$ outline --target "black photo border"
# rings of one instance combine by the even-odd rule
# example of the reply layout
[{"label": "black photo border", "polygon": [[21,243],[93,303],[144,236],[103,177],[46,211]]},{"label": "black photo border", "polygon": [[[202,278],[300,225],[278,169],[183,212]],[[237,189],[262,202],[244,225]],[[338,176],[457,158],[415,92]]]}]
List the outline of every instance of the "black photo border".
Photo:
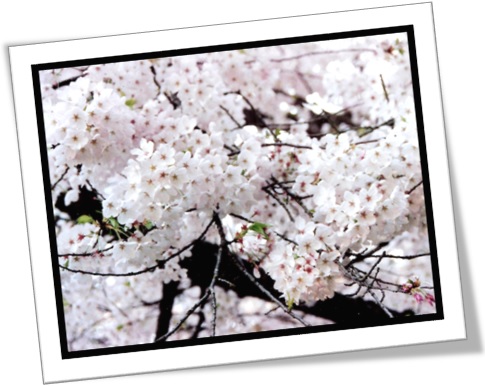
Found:
[{"label": "black photo border", "polygon": [[[307,36],[302,36],[188,48],[121,55],[36,64],[31,66],[32,73],[43,178],[45,202],[46,206],[55,293],[62,359],[66,359],[125,353],[228,342],[314,333],[412,323],[445,319],[444,315],[439,272],[435,231],[424,127],[418,71],[418,62],[416,54],[416,45],[413,24],[380,28],[359,30]],[[39,72],[46,70],[149,59],[191,55],[196,54],[266,47],[370,36],[393,34],[394,33],[407,33],[410,61],[421,165],[432,270],[436,307],[436,313],[430,314],[398,317],[381,322],[346,322],[337,324],[248,333],[193,339],[112,347],[73,351],[68,350],[64,311],[62,299],[60,272],[58,265],[57,243],[54,224],[54,212],[52,202],[47,150]]]}]

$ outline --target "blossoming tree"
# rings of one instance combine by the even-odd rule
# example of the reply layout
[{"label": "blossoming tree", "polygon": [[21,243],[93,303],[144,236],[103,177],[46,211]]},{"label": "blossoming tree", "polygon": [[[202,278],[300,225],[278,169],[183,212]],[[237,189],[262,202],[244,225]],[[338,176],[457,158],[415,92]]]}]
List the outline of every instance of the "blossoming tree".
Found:
[{"label": "blossoming tree", "polygon": [[77,350],[334,323],[381,321],[409,314],[435,313],[429,239],[410,61],[406,33],[138,60],[41,71],[40,76],[52,204],[68,349]]}]

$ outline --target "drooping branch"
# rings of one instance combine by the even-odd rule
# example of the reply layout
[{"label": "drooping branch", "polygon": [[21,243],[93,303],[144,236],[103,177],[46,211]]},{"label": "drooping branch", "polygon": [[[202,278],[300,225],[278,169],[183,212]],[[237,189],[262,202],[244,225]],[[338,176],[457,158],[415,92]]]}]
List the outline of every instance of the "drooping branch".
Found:
[{"label": "drooping branch", "polygon": [[[377,273],[375,278],[371,280],[373,281],[369,284],[365,283],[369,276],[367,273],[363,276],[356,274],[350,270],[346,269],[343,265],[340,265],[343,271],[344,271],[344,275],[353,281],[359,284],[359,291],[362,286],[366,287],[366,291],[362,297],[369,293],[376,303],[389,318],[393,318],[394,316],[392,312],[382,303],[382,300],[378,299],[374,292],[369,288],[372,288],[377,278]],[[380,261],[372,267],[372,270],[377,266]]]},{"label": "drooping branch", "polygon": [[149,267],[141,270],[123,273],[96,272],[92,271],[82,270],[76,269],[72,269],[66,266],[59,264],[59,268],[68,271],[72,273],[77,273],[86,275],[106,277],[126,277],[135,276],[143,274],[150,272],[154,272],[158,267],[158,265]]},{"label": "drooping branch", "polygon": [[[364,300],[360,298],[352,298],[336,293],[333,297],[323,301],[319,301],[312,305],[298,304],[293,306],[292,312],[299,311],[339,323],[343,323],[351,321],[366,323],[389,319],[389,317],[380,307],[373,302]],[[212,244],[203,241],[195,244],[192,250],[192,256],[185,258],[181,264],[187,269],[187,273],[194,286],[207,285],[211,280],[215,261],[218,247]],[[233,259],[222,258],[219,273],[219,279],[216,285],[226,290],[233,290],[240,298],[255,297],[265,301],[270,301],[267,295],[262,292],[258,286],[254,285],[253,281],[239,269]],[[275,298],[279,299],[281,295],[274,287],[274,280],[263,271],[260,271],[261,277],[256,281]],[[250,263],[239,258],[240,263],[246,272],[251,272],[253,267]],[[399,313],[392,311],[393,315],[399,315]]]},{"label": "drooping branch", "polygon": [[[291,244],[295,245],[299,245],[295,241],[290,239],[278,232],[274,231],[272,231],[275,235]],[[235,213],[230,213],[229,215],[235,218],[237,218],[248,223],[255,223],[253,222],[255,221],[250,219]]]},{"label": "drooping branch", "polygon": [[[160,308],[159,329],[157,329],[157,335],[154,342],[164,341],[181,328],[183,324],[197,309],[205,304],[207,300],[211,299],[212,303],[212,310],[213,314],[211,322],[211,335],[215,337],[217,310],[216,303],[215,286],[218,279],[220,263],[222,255],[227,248],[227,240],[221,236],[221,243],[218,248],[216,260],[213,270],[212,277],[209,285],[205,289],[203,296],[187,311],[176,325],[169,331],[168,331],[170,319],[172,315],[172,311],[171,311],[176,294],[175,292],[177,288],[173,289],[168,295],[168,300],[164,300],[165,294],[163,296],[160,302]],[[222,224],[218,214],[214,213],[213,217],[210,224],[215,223],[220,234],[222,229]],[[167,307],[170,307],[170,311],[165,310],[165,316],[162,315],[162,304],[168,303]],[[178,288],[178,283],[175,284]]]},{"label": "drooping branch", "polygon": [[209,286],[208,290],[210,294],[212,302],[212,310],[211,331],[211,335],[215,337],[216,331],[217,306],[216,301],[215,286],[219,278],[219,271],[221,263],[222,255],[226,256],[229,252],[228,248],[228,244],[223,227],[221,220],[218,214],[215,212],[213,218],[219,234],[220,240],[220,245],[217,252],[216,262],[213,273],[212,279]]},{"label": "drooping branch", "polygon": [[206,291],[204,295],[188,310],[182,318],[176,325],[175,327],[170,330],[170,331],[156,339],[155,338],[155,342],[165,341],[165,340],[179,330],[180,328],[191,315],[200,307],[206,302],[210,295],[209,291]]},{"label": "drooping branch", "polygon": [[[380,243],[376,246],[370,250],[365,250],[359,253],[358,253],[357,257],[349,262],[345,267],[346,268],[347,268],[364,260],[380,250],[389,244],[389,241],[385,241]],[[352,256],[352,251],[348,250],[345,254],[345,256]]]},{"label": "drooping branch", "polygon": [[309,52],[297,55],[280,58],[275,58],[270,60],[273,62],[279,63],[287,61],[296,60],[306,57],[323,55],[338,54],[347,52],[354,53],[371,52],[377,55],[379,53],[373,49],[354,49],[350,49],[330,50],[326,50]]},{"label": "drooping branch", "polygon": [[266,194],[272,198],[284,209],[288,216],[290,220],[290,221],[294,222],[295,221],[293,216],[290,211],[287,205],[282,201],[278,198],[273,189],[272,189],[264,187],[262,189]]},{"label": "drooping branch", "polygon": [[218,105],[235,124],[237,129],[238,129],[244,126],[242,125],[241,125],[229,111],[229,110],[222,105]]},{"label": "drooping branch", "polygon": [[[228,95],[232,94],[239,95],[245,102],[248,106],[250,110],[251,114],[250,113],[251,118],[250,121],[254,120],[254,122],[249,122],[246,118],[246,124],[254,124],[254,125],[262,128],[266,128],[269,130],[275,141],[278,141],[278,137],[275,132],[266,122],[266,116],[254,106],[252,102],[242,92],[238,90],[239,91],[230,91],[223,94]],[[242,111],[246,113],[246,110]],[[248,118],[248,114],[246,114],[247,118]]]},{"label": "drooping branch", "polygon": [[297,315],[293,313],[290,309],[278,300],[278,298],[262,285],[258,281],[255,277],[250,274],[246,268],[241,262],[238,256],[232,254],[231,256],[236,266],[252,283],[256,287],[271,301],[277,304],[279,308],[280,308],[285,312],[305,326],[310,326],[310,324],[306,322],[301,318]]},{"label": "drooping branch", "polygon": [[385,83],[383,77],[381,73],[380,75],[380,79],[386,101],[388,102],[390,101],[389,96],[389,94]]},{"label": "drooping branch", "polygon": [[110,246],[106,248],[101,250],[91,251],[93,252],[74,253],[58,254],[58,257],[82,257],[93,256],[97,256],[101,255],[110,250],[113,249],[113,246]]},{"label": "drooping branch", "polygon": [[[156,265],[153,265],[138,271],[129,272],[125,273],[105,273],[82,270],[71,269],[64,265],[59,264],[58,266],[63,269],[73,273],[78,273],[95,276],[116,277],[134,276],[143,274],[149,272],[153,272],[157,269],[164,268],[165,264],[194,246],[198,242],[202,240],[205,236],[214,222],[214,219],[212,219],[197,239],[193,240],[193,241],[169,256],[169,257],[163,260],[159,260]],[[94,256],[95,252],[89,253],[77,254],[77,256]],[[70,256],[76,256],[76,254],[68,254],[64,255],[59,255],[59,257]],[[108,247],[105,251],[114,248],[112,247]]]},{"label": "drooping branch", "polygon": [[[310,211],[303,202],[303,200],[307,198],[312,197],[311,195],[307,196],[299,196],[291,191],[290,189],[283,184],[282,185],[278,185],[288,197],[289,197],[300,206],[300,207],[310,218],[312,217],[312,213]],[[273,184],[278,182],[275,177],[271,177],[271,181]]]},{"label": "drooping branch", "polygon": [[211,283],[212,287],[216,282],[217,277],[216,272],[218,273],[220,262],[220,257],[221,250],[224,254],[224,256],[230,256],[235,265],[240,272],[256,287],[270,300],[276,304],[285,312],[304,325],[309,326],[310,325],[298,316],[293,313],[289,308],[279,301],[277,297],[275,296],[262,285],[258,282],[256,278],[250,274],[237,255],[233,254],[228,250],[225,232],[223,228],[222,223],[219,216],[216,213],[214,216],[215,221],[221,240],[221,246],[218,250],[216,268],[213,279]]},{"label": "drooping branch", "polygon": [[275,146],[278,147],[289,147],[301,149],[307,149],[311,150],[312,148],[311,146],[301,145],[286,143],[279,142],[275,143],[267,143],[260,145],[263,147]]},{"label": "drooping branch", "polygon": [[397,255],[384,253],[377,255],[371,254],[361,255],[357,253],[355,253],[349,252],[348,255],[353,256],[357,256],[357,259],[354,260],[350,263],[355,264],[364,261],[365,259],[372,258],[379,258],[377,259],[388,258],[393,259],[410,260],[415,259],[420,257],[429,256],[430,254],[429,252],[417,254],[407,255]]},{"label": "drooping branch", "polygon": [[54,190],[58,184],[62,181],[67,174],[70,168],[68,167],[70,166],[66,166],[65,170],[64,171],[58,179],[53,184],[52,183],[51,190]]}]

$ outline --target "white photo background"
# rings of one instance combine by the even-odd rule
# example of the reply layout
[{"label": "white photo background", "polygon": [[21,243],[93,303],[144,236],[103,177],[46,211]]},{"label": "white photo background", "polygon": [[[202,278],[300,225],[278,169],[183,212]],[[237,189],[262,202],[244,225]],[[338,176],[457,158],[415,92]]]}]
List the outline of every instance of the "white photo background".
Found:
[{"label": "white photo background", "polygon": [[436,260],[432,255],[434,236],[429,232],[431,211],[426,168],[421,161],[425,153],[419,139],[408,33],[386,34],[192,54],[39,70],[45,137],[51,193],[51,231],[55,233],[59,317],[64,353],[135,345],[167,347],[168,342],[212,341],[200,338],[233,336],[243,340],[247,333],[295,331],[321,326],[323,330],[386,324],[442,318]]}]

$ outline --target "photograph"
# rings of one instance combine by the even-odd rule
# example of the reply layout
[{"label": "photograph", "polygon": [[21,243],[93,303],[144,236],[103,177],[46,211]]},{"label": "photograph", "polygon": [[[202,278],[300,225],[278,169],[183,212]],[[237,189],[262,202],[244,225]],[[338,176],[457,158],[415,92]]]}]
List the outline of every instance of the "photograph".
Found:
[{"label": "photograph", "polygon": [[32,72],[38,128],[60,347],[63,359],[308,334],[438,320],[444,319],[432,202],[414,30],[412,24],[387,27],[151,52],[32,64]]},{"label": "photograph", "polygon": [[345,0],[338,3],[298,2],[175,2],[164,8],[144,0],[128,5],[93,2],[67,8],[63,2],[49,1],[29,8],[15,2],[4,18],[3,105],[7,118],[2,151],[4,264],[2,287],[2,352],[9,361],[1,375],[7,384],[158,385],[162,384],[244,385],[252,381],[292,386],[308,379],[329,383],[357,383],[362,386],[457,383],[467,374],[473,378],[483,361],[481,275],[484,271],[481,247],[479,158],[483,146],[477,118],[481,108],[480,13],[469,3],[459,7],[443,1],[412,3]]}]

